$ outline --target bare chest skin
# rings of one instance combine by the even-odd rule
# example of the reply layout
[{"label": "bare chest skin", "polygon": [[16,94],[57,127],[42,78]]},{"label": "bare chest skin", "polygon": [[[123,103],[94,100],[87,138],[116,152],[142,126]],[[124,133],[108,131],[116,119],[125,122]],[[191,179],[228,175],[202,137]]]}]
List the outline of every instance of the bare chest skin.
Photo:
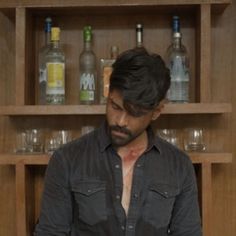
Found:
[{"label": "bare chest skin", "polygon": [[119,154],[121,156],[122,162],[123,183],[122,201],[121,202],[127,216],[128,213],[128,209],[129,209],[131,190],[132,188],[133,172],[135,163],[145,150],[145,147],[140,147],[142,148],[131,148],[127,150],[120,151]]}]

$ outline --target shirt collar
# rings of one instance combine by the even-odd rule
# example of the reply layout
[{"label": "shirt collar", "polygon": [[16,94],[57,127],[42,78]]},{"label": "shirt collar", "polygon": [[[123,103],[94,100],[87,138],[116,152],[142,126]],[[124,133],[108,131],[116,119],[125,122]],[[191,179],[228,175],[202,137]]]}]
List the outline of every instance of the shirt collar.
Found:
[{"label": "shirt collar", "polygon": [[100,151],[103,152],[105,151],[107,147],[111,145],[111,141],[110,136],[108,133],[108,125],[106,121],[105,121],[98,130],[98,140],[100,148]]},{"label": "shirt collar", "polygon": [[[111,140],[110,136],[108,132],[108,126],[107,122],[104,122],[98,130],[98,140],[100,148],[100,151],[103,152],[111,145]],[[148,147],[146,151],[147,152],[153,148],[154,146],[161,154],[161,147],[159,138],[155,137],[155,135],[151,127],[152,126],[148,126],[147,128],[148,142]]]},{"label": "shirt collar", "polygon": [[148,147],[146,151],[146,152],[150,151],[153,147],[157,149],[159,152],[160,154],[161,152],[161,147],[159,138],[156,137],[151,126],[149,126],[147,127],[148,143]]}]

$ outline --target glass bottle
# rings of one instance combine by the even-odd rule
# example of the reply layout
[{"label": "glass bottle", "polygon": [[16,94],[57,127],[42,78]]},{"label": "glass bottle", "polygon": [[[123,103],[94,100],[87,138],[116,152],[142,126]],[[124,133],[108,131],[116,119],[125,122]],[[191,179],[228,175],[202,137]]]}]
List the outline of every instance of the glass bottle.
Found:
[{"label": "glass bottle", "polygon": [[64,104],[65,102],[65,58],[64,53],[61,48],[60,45],[60,28],[56,27],[52,27],[51,32],[51,46],[46,56],[46,66],[47,76],[46,97],[46,103],[49,104]]},{"label": "glass bottle", "polygon": [[91,26],[85,26],[83,31],[84,47],[79,59],[80,79],[79,84],[80,82],[80,89],[79,94],[80,100],[80,104],[95,104],[96,102],[97,79],[96,62],[96,58],[95,54],[92,49],[92,30]]},{"label": "glass bottle", "polygon": [[167,53],[167,66],[170,70],[171,82],[170,88],[168,92],[167,97],[171,102],[183,103],[184,102],[189,102],[189,62],[186,47],[182,44],[181,40],[182,36],[180,32],[180,26],[179,17],[177,16],[173,16],[172,26],[173,30],[172,39],[172,43],[170,47],[168,48]]},{"label": "glass bottle", "polygon": [[136,27],[136,47],[138,48],[142,48],[143,46],[143,28],[142,24],[137,24]]},{"label": "glass bottle", "polygon": [[39,89],[37,92],[38,96],[37,99],[37,103],[41,105],[47,104],[46,103],[46,64],[45,59],[46,61],[46,55],[48,52],[50,48],[51,33],[52,19],[49,17],[48,16],[45,20],[44,33],[45,31],[45,43],[43,47],[39,50],[38,59],[38,65],[39,73],[38,75]]},{"label": "glass bottle", "polygon": [[111,48],[110,55],[110,59],[101,59],[100,62],[100,76],[101,74],[100,83],[100,104],[105,104],[107,100],[109,90],[110,80],[110,76],[112,72],[112,65],[115,61],[117,57],[119,52],[119,48],[116,46],[112,46]]}]

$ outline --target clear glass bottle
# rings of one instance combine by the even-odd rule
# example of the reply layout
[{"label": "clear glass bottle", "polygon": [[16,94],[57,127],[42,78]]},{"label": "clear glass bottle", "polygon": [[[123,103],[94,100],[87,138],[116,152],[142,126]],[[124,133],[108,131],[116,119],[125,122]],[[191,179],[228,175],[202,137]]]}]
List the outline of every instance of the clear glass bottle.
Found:
[{"label": "clear glass bottle", "polygon": [[173,22],[172,20],[173,25],[173,29],[172,42],[171,46],[168,48],[167,53],[167,65],[170,71],[171,81],[171,85],[167,95],[167,98],[172,102],[180,103],[189,102],[189,61],[186,48],[185,47],[182,43],[181,40],[182,37],[180,31],[180,26],[179,17],[177,16],[173,16]]},{"label": "clear glass bottle", "polygon": [[46,103],[49,104],[64,104],[65,102],[65,58],[64,53],[61,48],[60,45],[60,28],[56,27],[52,27],[51,32],[51,46],[46,56],[46,68],[47,76],[46,97]]},{"label": "clear glass bottle", "polygon": [[108,94],[109,90],[110,80],[110,76],[112,72],[112,65],[115,61],[118,55],[119,51],[119,50],[118,46],[112,46],[111,48],[110,55],[110,59],[101,59],[100,62],[100,77],[101,75],[100,82],[100,104],[105,104],[107,101]]},{"label": "clear glass bottle", "polygon": [[48,16],[45,20],[44,33],[45,31],[45,43],[43,47],[39,50],[38,59],[38,71],[39,69],[38,79],[39,85],[37,93],[38,94],[37,101],[38,104],[42,105],[46,104],[46,77],[47,79],[46,72],[46,64],[45,59],[46,61],[46,55],[48,52],[50,48],[51,33],[52,19],[49,17]]},{"label": "clear glass bottle", "polygon": [[84,47],[82,53],[80,54],[79,63],[80,76],[79,80],[80,87],[79,96],[80,100],[80,104],[94,104],[96,103],[97,89],[97,77],[96,62],[96,58],[95,54],[92,49],[92,30],[91,26],[85,26],[83,32],[84,43]]},{"label": "clear glass bottle", "polygon": [[142,24],[136,24],[136,48],[142,48],[143,46],[143,28]]}]

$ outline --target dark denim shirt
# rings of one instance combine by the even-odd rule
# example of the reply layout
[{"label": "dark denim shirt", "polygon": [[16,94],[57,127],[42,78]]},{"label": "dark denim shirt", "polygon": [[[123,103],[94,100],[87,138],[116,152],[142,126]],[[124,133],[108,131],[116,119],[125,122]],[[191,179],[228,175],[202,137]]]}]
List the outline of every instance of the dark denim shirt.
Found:
[{"label": "dark denim shirt", "polygon": [[197,188],[193,166],[187,155],[162,139],[155,137],[151,129],[147,128],[149,143],[148,148],[135,163],[129,210],[127,217],[121,203],[122,189],[122,163],[121,159],[111,145],[110,139],[106,131],[106,123],[98,129],[66,145],[55,152],[52,157],[47,168],[39,222],[35,230],[36,236],[140,236],[163,236],[167,235],[178,236],[202,236],[199,212]]}]

